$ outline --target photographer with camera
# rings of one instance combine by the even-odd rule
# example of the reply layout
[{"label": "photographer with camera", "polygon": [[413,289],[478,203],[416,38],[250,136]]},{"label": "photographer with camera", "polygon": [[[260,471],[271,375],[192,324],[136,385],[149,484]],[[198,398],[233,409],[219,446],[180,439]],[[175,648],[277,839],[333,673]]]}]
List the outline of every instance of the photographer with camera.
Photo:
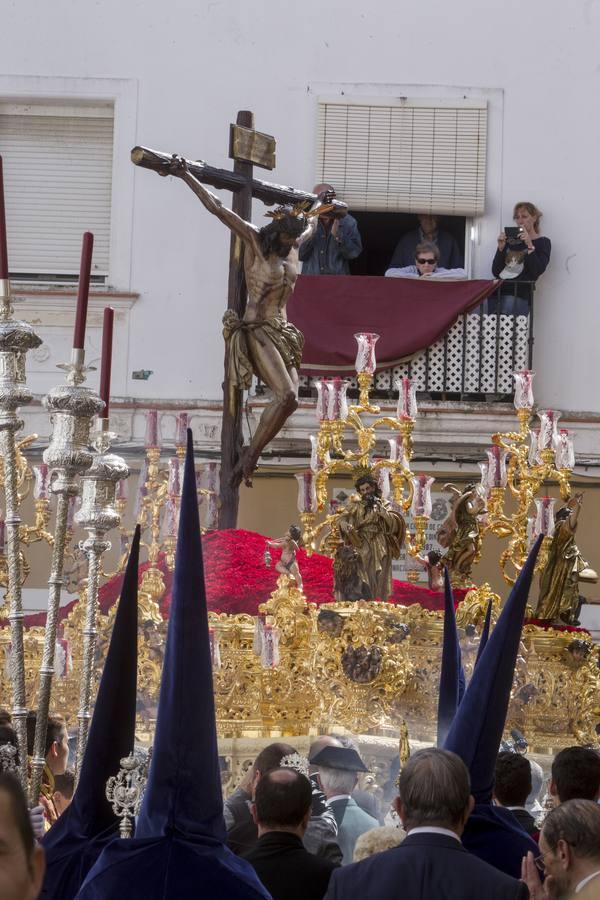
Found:
[{"label": "photographer with camera", "polygon": [[[302,244],[299,251],[299,258],[302,262],[302,275],[346,275],[350,274],[348,261],[359,256],[362,251],[362,244],[356,220],[344,210],[333,209],[319,216],[317,226],[313,236]],[[329,184],[320,184],[313,187],[313,192],[321,199],[327,195],[335,198],[335,189]]]},{"label": "photographer with camera", "polygon": [[513,212],[514,227],[506,227],[498,237],[498,246],[492,265],[493,276],[505,279],[534,282],[544,273],[550,261],[551,245],[549,238],[540,235],[539,231],[542,212],[531,202],[520,202],[515,205]]},{"label": "photographer with camera", "polygon": [[499,298],[495,296],[487,300],[487,312],[514,315],[528,315],[535,283],[546,269],[550,261],[551,245],[549,238],[540,235],[540,221],[543,213],[531,202],[519,202],[514,206],[513,217],[516,226],[506,227],[498,237],[498,247],[492,263],[492,271],[494,276],[504,281]]}]

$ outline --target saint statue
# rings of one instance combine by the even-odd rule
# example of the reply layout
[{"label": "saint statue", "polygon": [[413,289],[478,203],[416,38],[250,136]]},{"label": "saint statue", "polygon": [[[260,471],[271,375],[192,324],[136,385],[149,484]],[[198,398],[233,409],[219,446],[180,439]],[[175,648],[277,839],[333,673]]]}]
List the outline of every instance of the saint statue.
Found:
[{"label": "saint statue", "polygon": [[443,561],[448,568],[453,584],[465,584],[470,581],[472,566],[480,550],[481,540],[479,517],[486,512],[486,504],[476,485],[471,483],[467,485],[462,492],[452,484],[445,485],[443,490],[451,490],[454,495],[451,512],[438,531],[437,540],[441,547],[448,548]]},{"label": "saint statue", "polygon": [[595,583],[598,579],[597,574],[582,557],[575,542],[575,535],[583,497],[583,493],[577,493],[555,514],[555,527],[550,546],[548,559],[540,578],[539,598],[535,615],[538,619],[555,622],[559,624],[571,624],[579,604],[579,595],[578,584],[580,580]]},{"label": "saint statue", "polygon": [[227,226],[244,244],[244,269],[248,298],[243,320],[232,310],[227,310],[223,318],[223,335],[229,346],[228,382],[231,408],[236,406],[231,400],[237,390],[249,390],[253,373],[270,389],[272,398],[264,410],[250,445],[242,449],[239,464],[232,477],[232,482],[237,485],[243,479],[249,485],[263,448],[277,435],[290,415],[297,409],[298,376],[304,340],[302,333],[287,321],[286,304],[294,289],[298,274],[298,247],[312,236],[317,224],[317,215],[332,208],[329,194],[323,194],[307,214],[303,203],[295,207],[281,206],[266,214],[273,220],[260,229],[224,206],[221,201],[190,173],[183,158],[175,156],[165,172],[181,178],[198,197],[207,210]]},{"label": "saint statue", "polygon": [[[381,492],[376,479],[369,474],[356,479],[355,486],[358,496],[351,497],[346,508],[339,514],[338,525],[341,541],[334,562],[334,572],[339,566],[340,558],[351,549],[356,568],[357,580],[360,585],[359,596],[352,599],[376,599],[387,600],[392,592],[392,560],[399,557],[404,539],[406,528],[404,520],[400,514],[392,509],[388,503],[382,499]],[[342,585],[335,584],[336,597],[343,592]]]}]

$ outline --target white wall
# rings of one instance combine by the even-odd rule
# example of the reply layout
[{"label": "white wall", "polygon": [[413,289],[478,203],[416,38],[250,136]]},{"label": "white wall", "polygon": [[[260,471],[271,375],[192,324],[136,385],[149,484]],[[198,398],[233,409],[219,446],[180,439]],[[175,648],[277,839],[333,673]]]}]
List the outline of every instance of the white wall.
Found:
[{"label": "white wall", "polygon": [[[132,309],[127,369],[154,369],[148,382],[127,381],[127,393],[142,398],[218,398],[222,376],[221,315],[226,303],[228,235],[183,185],[132,167],[124,148],[126,140],[227,166],[228,125],[239,108],[253,109],[257,127],[278,137],[276,181],[310,189],[314,179],[316,98],[320,93],[398,94],[466,88],[495,98],[490,133],[489,203],[475,255],[476,274],[487,275],[497,231],[508,219],[514,200],[531,199],[545,211],[545,231],[553,240],[552,268],[544,275],[537,298],[535,362],[538,400],[558,408],[600,412],[596,358],[600,317],[596,283],[597,151],[600,127],[596,113],[600,65],[600,3],[589,0],[478,3],[473,0],[416,4],[344,2],[306,0],[302,3],[231,0],[227,2],[111,0],[91,2],[21,0],[2,16],[2,94],[45,93],[53,78],[64,76],[84,86],[87,80],[109,78],[130,86],[117,114],[124,117],[114,175],[121,204],[116,288],[141,294]],[[262,221],[262,204],[255,203],[255,220]],[[41,76],[28,86],[18,76]]]}]

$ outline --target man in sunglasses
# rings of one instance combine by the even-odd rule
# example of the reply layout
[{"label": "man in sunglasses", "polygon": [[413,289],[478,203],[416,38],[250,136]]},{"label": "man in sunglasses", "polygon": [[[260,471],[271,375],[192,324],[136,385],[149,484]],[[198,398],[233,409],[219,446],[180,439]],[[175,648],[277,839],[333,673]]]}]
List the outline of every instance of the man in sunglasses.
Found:
[{"label": "man in sunglasses", "polygon": [[385,277],[422,278],[451,278],[455,279],[466,278],[466,271],[462,268],[445,269],[439,266],[439,249],[433,242],[423,241],[417,245],[415,253],[415,264],[398,268],[389,268],[385,273]]}]

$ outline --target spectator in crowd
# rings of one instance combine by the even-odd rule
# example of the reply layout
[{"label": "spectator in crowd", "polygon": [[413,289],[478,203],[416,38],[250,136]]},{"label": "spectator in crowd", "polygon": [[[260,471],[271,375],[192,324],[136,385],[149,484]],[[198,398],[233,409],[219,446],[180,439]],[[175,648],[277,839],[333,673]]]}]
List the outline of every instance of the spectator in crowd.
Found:
[{"label": "spectator in crowd", "polygon": [[6,771],[11,772],[16,770],[19,764],[18,747],[18,741],[16,733],[10,724],[0,724],[0,771]]},{"label": "spectator in crowd", "polygon": [[75,785],[75,773],[71,770],[67,769],[64,773],[55,775],[54,783],[55,790],[52,796],[53,802],[58,815],[59,816],[63,814],[70,804],[73,796]]},{"label": "spectator in crowd", "polygon": [[523,884],[466,852],[461,843],[461,835],[474,803],[470,790],[468,770],[459,757],[447,751],[433,748],[419,751],[411,756],[401,771],[397,809],[407,834],[401,845],[333,873],[325,900],[344,900],[367,897],[371,900],[394,900],[401,896],[403,900],[453,900],[480,900],[481,895],[490,900],[527,897],[527,890]]},{"label": "spectator in crowd", "polygon": [[439,248],[435,243],[428,241],[423,241],[416,246],[413,264],[400,267],[389,267],[385,274],[386,277],[418,278],[466,278],[465,268],[447,268],[439,266],[440,254]]},{"label": "spectator in crowd", "polygon": [[[224,803],[224,815],[227,832],[227,844],[232,851],[240,855],[253,847],[258,837],[258,830],[252,815],[252,799],[256,788],[262,777],[269,772],[278,769],[286,757],[293,756],[297,751],[289,744],[279,742],[268,745],[261,751],[239,786]],[[336,841],[337,828],[335,820],[325,802],[322,792],[318,790],[313,795],[313,805],[312,814],[304,838],[304,843],[307,850],[335,862],[341,859],[340,849]]]},{"label": "spectator in crowd", "polygon": [[513,219],[519,231],[518,238],[508,238],[504,229],[498,237],[497,248],[492,265],[492,271],[495,277],[510,280],[535,282],[545,271],[550,261],[551,241],[540,234],[541,211],[531,202],[520,202],[515,205],[513,212]]},{"label": "spectator in crowd", "polygon": [[253,816],[258,830],[258,839],[255,845],[242,856],[253,865],[259,878],[275,900],[322,900],[327,888],[331,874],[337,864],[308,852],[302,842],[311,816],[312,804],[312,788],[308,778],[291,768],[281,768],[272,770],[261,777],[256,787]]},{"label": "spectator in crowd", "polygon": [[[522,876],[529,889],[531,900],[555,899],[575,897],[579,900],[597,900],[600,895],[600,806],[590,800],[572,799],[550,811],[544,823],[540,837],[540,856],[536,858],[530,853],[524,858]],[[537,869],[546,873],[543,886]]]},{"label": "spectator in crowd", "polygon": [[600,798],[600,754],[597,750],[576,746],[561,749],[552,762],[549,791],[555,806],[572,799],[586,799],[597,802]]},{"label": "spectator in crowd", "polygon": [[11,725],[12,718],[11,714],[9,710],[5,708],[0,708],[0,726]]},{"label": "spectator in crowd", "polygon": [[499,754],[496,762],[494,791],[493,798],[497,804],[510,810],[521,827],[530,835],[536,835],[538,830],[534,818],[527,810],[525,806],[527,798],[531,790],[532,780],[530,763],[526,757],[518,753],[507,751]]},{"label": "spectator in crowd", "polygon": [[24,794],[18,780],[11,774],[0,773],[0,897],[4,900],[35,900],[40,894],[44,872],[44,853],[41,847],[35,843]]},{"label": "spectator in crowd", "polygon": [[352,748],[328,746],[321,750],[312,760],[313,764],[317,765],[319,781],[329,804],[334,813],[338,828],[337,840],[343,854],[342,865],[352,863],[355,843],[360,834],[378,826],[378,820],[364,811],[351,796],[358,782],[358,771],[368,771],[356,750]]},{"label": "spectator in crowd", "polygon": [[407,835],[403,828],[387,825],[375,828],[363,833],[356,841],[353,858],[353,862],[358,862],[371,856],[389,849],[399,846]]},{"label": "spectator in crowd", "polygon": [[418,245],[424,242],[433,243],[438,249],[438,261],[440,266],[445,269],[455,269],[463,266],[463,259],[455,239],[450,233],[438,229],[438,216],[429,214],[419,214],[417,218],[419,223],[417,228],[403,235],[396,247],[387,270],[413,266]]},{"label": "spectator in crowd", "polygon": [[[329,211],[319,215],[316,229],[313,236],[301,244],[299,251],[299,258],[302,263],[302,275],[350,275],[349,261],[359,256],[362,251],[362,244],[356,220],[343,209]],[[335,198],[335,189],[329,184],[318,184],[312,190],[322,200],[326,195]]]},{"label": "spectator in crowd", "polygon": [[[378,795],[374,792],[358,786],[352,793],[352,799],[356,801],[360,808],[379,821],[380,826],[384,824],[384,817]],[[357,741],[352,737],[348,735],[340,735],[337,739],[337,745],[344,747],[348,747],[355,750],[360,755],[360,749]],[[370,776],[366,776],[368,781]]]},{"label": "spectator in crowd", "polygon": [[[44,810],[44,816],[47,829],[58,819],[58,813],[53,802],[53,795],[55,788],[55,776],[64,773],[67,765],[69,750],[67,725],[62,715],[56,714],[48,716],[45,749],[45,763],[43,771],[40,798],[40,803]],[[27,717],[27,732],[28,754],[32,757],[36,722],[36,712],[30,712]]]}]

